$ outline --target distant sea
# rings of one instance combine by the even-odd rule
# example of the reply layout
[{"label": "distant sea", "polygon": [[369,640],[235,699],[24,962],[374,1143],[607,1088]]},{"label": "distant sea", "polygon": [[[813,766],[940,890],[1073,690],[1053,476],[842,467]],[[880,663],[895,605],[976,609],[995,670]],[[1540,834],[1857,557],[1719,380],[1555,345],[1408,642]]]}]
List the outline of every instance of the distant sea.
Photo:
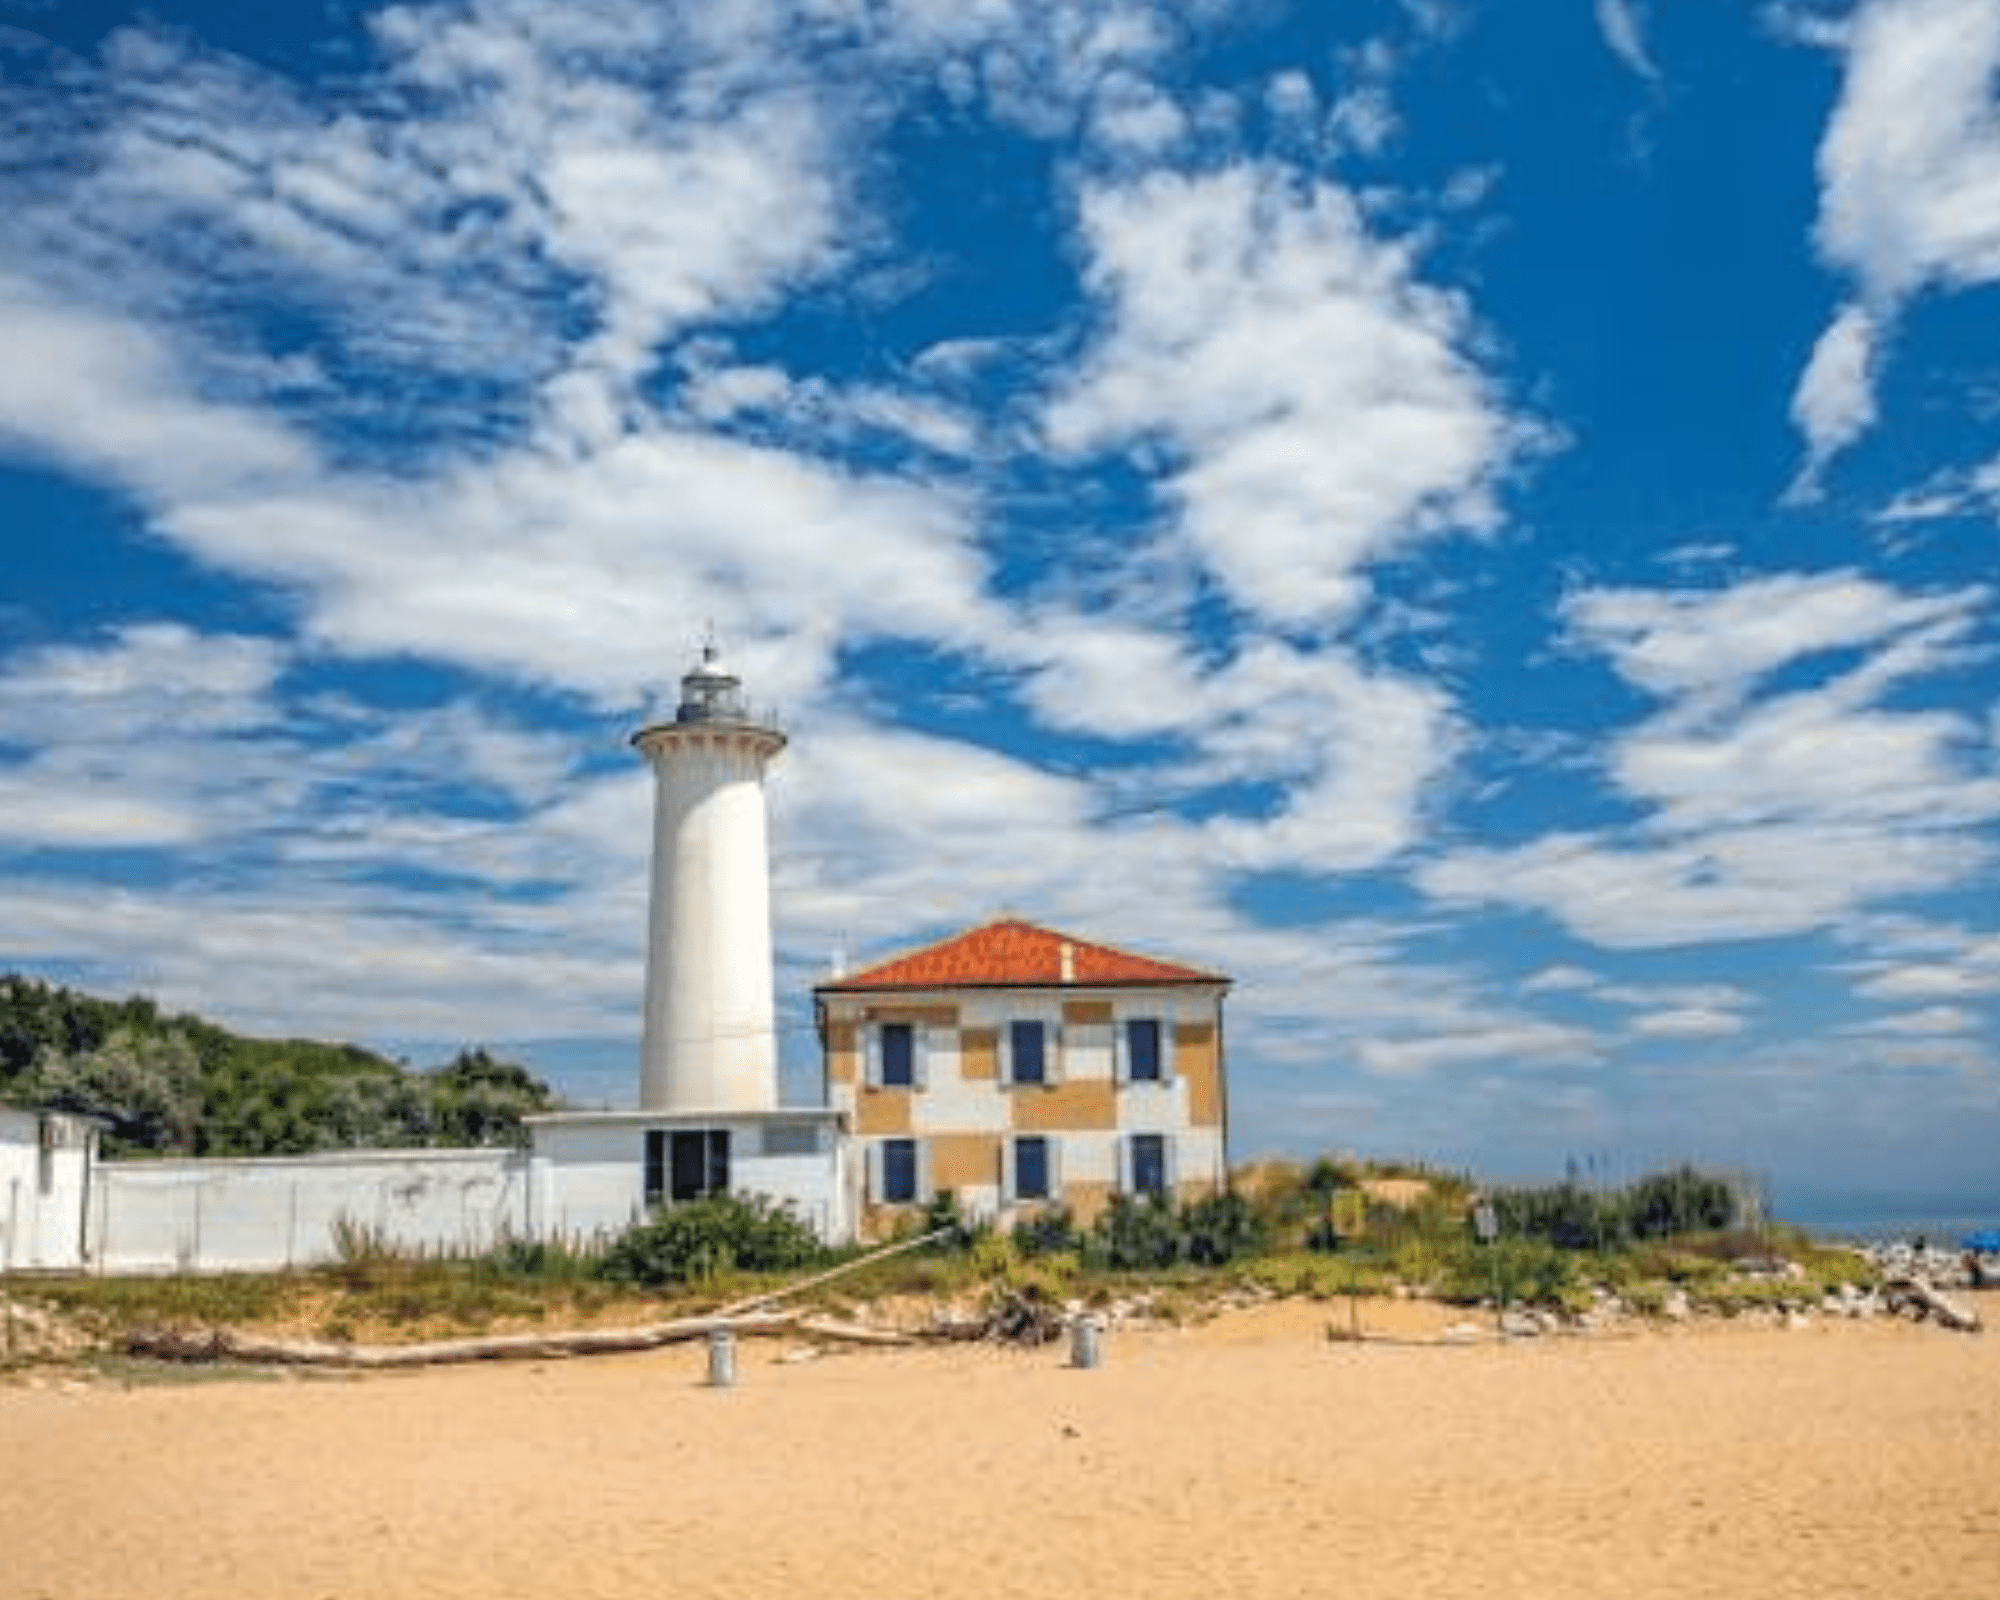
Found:
[{"label": "distant sea", "polygon": [[1976,1231],[2000,1227],[2000,1204],[1982,1214],[1928,1213],[1912,1209],[1876,1210],[1861,1208],[1787,1215],[1781,1205],[1778,1209],[1779,1220],[1796,1224],[1818,1238],[1838,1242],[1910,1241],[1921,1235],[1932,1247],[1955,1248],[1961,1238]]}]

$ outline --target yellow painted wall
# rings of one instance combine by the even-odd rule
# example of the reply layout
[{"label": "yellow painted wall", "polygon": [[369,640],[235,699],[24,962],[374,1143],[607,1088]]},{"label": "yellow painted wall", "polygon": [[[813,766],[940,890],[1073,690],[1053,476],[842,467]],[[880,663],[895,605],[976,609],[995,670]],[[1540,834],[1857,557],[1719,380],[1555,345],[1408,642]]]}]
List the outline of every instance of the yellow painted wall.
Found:
[{"label": "yellow painted wall", "polygon": [[827,1068],[830,1082],[836,1084],[854,1084],[860,1079],[858,1039],[857,1029],[851,1021],[828,1022],[826,1036]]},{"label": "yellow painted wall", "polygon": [[1070,1210],[1077,1226],[1086,1228],[1107,1208],[1114,1189],[1112,1184],[1100,1182],[1091,1183],[1065,1182],[1062,1188],[1061,1200]]},{"label": "yellow painted wall", "polygon": [[856,1133],[864,1137],[907,1136],[912,1132],[912,1109],[913,1091],[904,1088],[884,1089],[863,1087],[859,1092],[856,1106],[855,1127]]},{"label": "yellow painted wall", "polygon": [[1188,1081],[1189,1122],[1193,1127],[1217,1127],[1222,1122],[1222,1094],[1215,1027],[1211,1024],[1180,1024],[1174,1030],[1174,1071]]},{"label": "yellow painted wall", "polygon": [[1110,1024],[1114,1019],[1114,1008],[1110,1001],[1066,1001],[1062,1007],[1062,1019],[1065,1024]]},{"label": "yellow painted wall", "polygon": [[1060,1132],[1070,1130],[1109,1130],[1117,1127],[1116,1086],[1108,1080],[1064,1082],[1046,1086],[1027,1086],[1007,1090],[1012,1111],[1011,1126],[1020,1132]]},{"label": "yellow painted wall", "polygon": [[998,1078],[998,1031],[991,1028],[966,1028],[960,1033],[961,1077],[969,1081],[992,1081]]},{"label": "yellow painted wall", "polygon": [[992,1134],[935,1135],[929,1142],[932,1186],[938,1192],[963,1190],[981,1185],[996,1185],[1000,1179],[1000,1139]]}]

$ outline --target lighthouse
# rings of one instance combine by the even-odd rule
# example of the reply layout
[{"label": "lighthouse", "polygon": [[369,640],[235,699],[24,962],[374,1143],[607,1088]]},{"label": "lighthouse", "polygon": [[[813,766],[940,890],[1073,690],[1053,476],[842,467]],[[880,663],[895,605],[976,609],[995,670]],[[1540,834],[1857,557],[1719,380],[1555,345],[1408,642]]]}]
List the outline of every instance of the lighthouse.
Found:
[{"label": "lighthouse", "polygon": [[671,1114],[769,1112],[778,1107],[764,774],[787,740],[770,720],[755,714],[711,641],[684,678],[674,720],[642,727],[630,742],[648,758],[656,778],[639,1109]]}]

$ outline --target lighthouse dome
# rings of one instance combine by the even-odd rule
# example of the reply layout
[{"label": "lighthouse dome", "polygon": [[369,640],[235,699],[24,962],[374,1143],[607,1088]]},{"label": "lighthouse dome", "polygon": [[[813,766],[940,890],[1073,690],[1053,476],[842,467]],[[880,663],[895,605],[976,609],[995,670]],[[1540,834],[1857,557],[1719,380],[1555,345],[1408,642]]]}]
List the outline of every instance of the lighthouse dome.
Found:
[{"label": "lighthouse dome", "polygon": [[677,722],[728,721],[749,721],[750,713],[742,692],[740,679],[726,669],[714,642],[703,646],[701,659],[681,680],[681,701],[676,712]]}]

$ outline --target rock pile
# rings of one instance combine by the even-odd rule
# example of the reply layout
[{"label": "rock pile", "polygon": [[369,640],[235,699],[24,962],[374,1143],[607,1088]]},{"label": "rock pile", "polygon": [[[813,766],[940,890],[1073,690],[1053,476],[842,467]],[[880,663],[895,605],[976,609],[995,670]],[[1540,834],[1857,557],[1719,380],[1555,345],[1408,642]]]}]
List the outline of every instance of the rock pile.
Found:
[{"label": "rock pile", "polygon": [[1974,1287],[1974,1278],[1964,1252],[1908,1241],[1870,1243],[1862,1248],[1862,1252],[1886,1278],[1905,1278],[1921,1280],[1935,1287],[1947,1289]]}]

